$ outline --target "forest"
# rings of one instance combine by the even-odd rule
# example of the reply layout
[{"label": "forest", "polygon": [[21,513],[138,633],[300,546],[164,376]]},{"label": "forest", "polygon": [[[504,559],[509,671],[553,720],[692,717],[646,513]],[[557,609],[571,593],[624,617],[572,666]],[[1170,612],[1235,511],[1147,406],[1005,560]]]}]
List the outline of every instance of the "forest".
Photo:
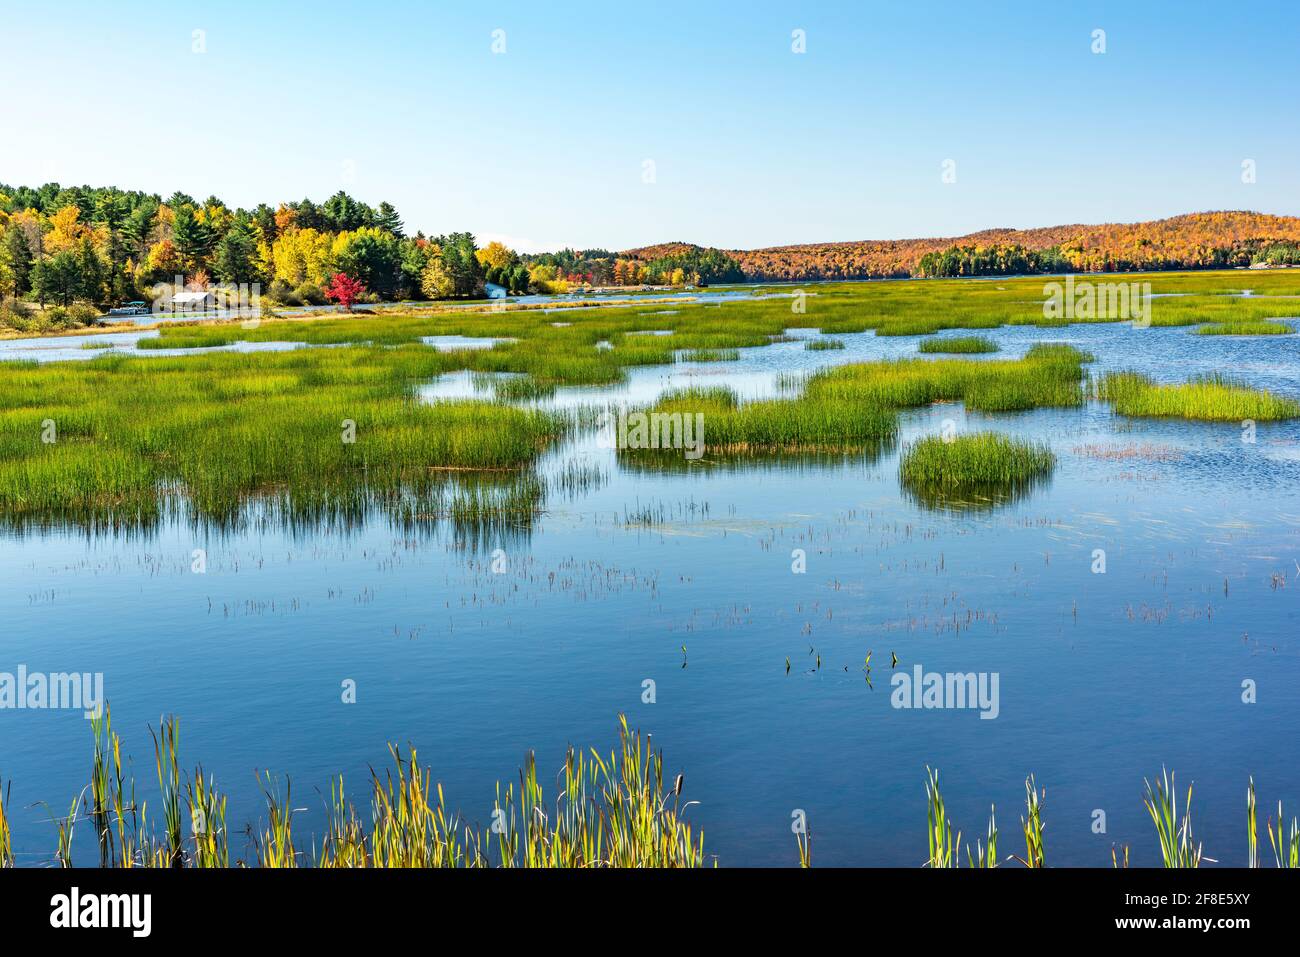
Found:
[{"label": "forest", "polygon": [[731,252],[677,241],[618,252],[598,248],[523,255],[496,241],[481,247],[470,231],[409,235],[397,210],[387,201],[373,207],[341,190],[319,204],[309,199],[234,209],[213,195],[201,201],[179,191],[168,196],[104,187],[48,185],[36,187],[0,185],[0,328],[30,333],[94,322],[106,307],[134,301],[159,301],[171,291],[208,289],[214,284],[256,284],[273,305],[312,306],[338,303],[482,298],[491,284],[508,294],[559,293],[590,287],[690,286],[748,281],[793,281],[1243,267],[1300,265],[1300,219],[1249,212],[1209,212],[1135,224],[1069,225],[1027,230],[993,229],[958,238],[828,243]]},{"label": "forest", "polygon": [[1127,224],[1063,225],[1032,229],[989,229],[962,237],[829,243],[785,246],[732,253],[750,280],[788,281],[983,275],[1023,272],[1097,272],[1247,267],[1253,264],[1295,265],[1300,241],[1300,218],[1243,211],[1190,213],[1166,219]]},{"label": "forest", "polygon": [[577,285],[679,285],[743,279],[736,261],[723,252],[692,247],[649,260],[621,256],[603,249],[524,256],[496,241],[480,247],[470,231],[408,235],[398,212],[388,201],[373,207],[341,191],[320,204],[309,200],[234,209],[214,195],[200,201],[180,191],[167,196],[107,187],[64,187],[54,182],[37,188],[0,184],[0,327],[29,331],[86,324],[99,316],[102,308],[132,301],[151,302],[178,286],[199,291],[216,284],[257,284],[270,302],[291,306],[360,301],[482,298],[491,283],[511,294],[564,292]]}]

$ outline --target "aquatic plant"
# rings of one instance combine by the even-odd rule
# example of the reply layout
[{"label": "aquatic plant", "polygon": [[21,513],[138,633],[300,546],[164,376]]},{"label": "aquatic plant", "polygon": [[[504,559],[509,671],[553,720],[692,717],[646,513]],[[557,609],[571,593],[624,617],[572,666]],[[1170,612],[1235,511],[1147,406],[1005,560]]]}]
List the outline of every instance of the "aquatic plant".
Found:
[{"label": "aquatic plant", "polygon": [[385,499],[401,489],[427,484],[431,474],[522,469],[569,426],[563,416],[474,400],[425,403],[415,394],[416,385],[443,370],[448,359],[420,345],[395,348],[353,347],[256,355],[216,353],[172,359],[104,356],[83,364],[51,363],[43,367],[0,365],[0,513],[11,525],[57,519],[77,523],[149,524],[156,521],[168,501],[180,495],[197,516],[226,522],[253,499],[273,497],[289,508]]},{"label": "aquatic plant", "polygon": [[927,766],[926,771],[927,775],[926,790],[928,817],[927,831],[929,850],[926,866],[932,868],[953,868],[960,866],[961,831],[955,831],[952,822],[948,816],[945,803],[939,785],[939,774],[937,770],[932,770]]},{"label": "aquatic plant", "polygon": [[1198,868],[1202,860],[1202,846],[1193,839],[1190,807],[1193,790],[1189,785],[1181,816],[1178,809],[1178,801],[1174,776],[1162,770],[1162,777],[1156,780],[1154,788],[1150,782],[1145,782],[1146,792],[1144,803],[1156,827],[1163,866],[1167,868]]},{"label": "aquatic plant", "polygon": [[977,840],[974,852],[967,846],[968,867],[990,869],[997,868],[1000,864],[997,853],[998,839],[999,833],[996,826],[995,808],[991,805],[989,822],[984,841]]},{"label": "aquatic plant", "polygon": [[11,829],[8,816],[8,810],[10,803],[11,786],[0,779],[0,868],[9,868],[14,866],[14,859]]},{"label": "aquatic plant", "polygon": [[902,486],[919,501],[929,507],[965,507],[997,504],[1021,494],[1052,473],[1056,459],[1048,446],[989,432],[983,432],[946,439],[935,436],[927,437],[906,446],[900,461],[899,476]]},{"label": "aquatic plant", "polygon": [[1061,344],[1041,344],[1030,349],[1023,359],[984,361],[949,359],[928,360],[908,359],[847,365],[824,370],[809,378],[804,393],[804,400],[837,399],[881,407],[908,408],[943,401],[964,401],[968,408],[981,411],[1014,411],[1042,407],[1079,406],[1083,401],[1083,365],[1092,359],[1088,354]]},{"label": "aquatic plant", "polygon": [[1026,844],[1026,857],[1016,859],[1029,868],[1045,868],[1044,832],[1045,826],[1042,817],[1041,803],[1046,793],[1038,791],[1034,778],[1031,774],[1025,781],[1026,797],[1026,816],[1021,818],[1021,824]]},{"label": "aquatic plant", "polygon": [[1146,376],[1131,371],[1105,374],[1097,383],[1096,396],[1112,403],[1118,414],[1139,417],[1177,417],[1194,420],[1240,422],[1245,420],[1274,421],[1300,417],[1300,402],[1262,390],[1254,389],[1221,375],[1204,376],[1181,384],[1158,384]]},{"label": "aquatic plant", "polygon": [[983,336],[972,336],[968,337],[935,337],[923,339],[918,343],[918,352],[925,353],[966,354],[991,353],[999,351],[999,346],[993,340]]},{"label": "aquatic plant", "polygon": [[1265,320],[1239,320],[1207,324],[1196,328],[1193,333],[1199,335],[1228,335],[1251,336],[1278,335],[1291,334],[1294,330],[1288,325],[1281,322]]},{"label": "aquatic plant", "polygon": [[[690,388],[667,393],[650,408],[640,411],[652,416],[702,416],[704,444],[709,458],[719,454],[769,452],[777,450],[796,451],[848,451],[862,448],[892,438],[898,428],[893,411],[881,408],[867,408],[843,401],[763,400],[742,403],[732,390],[724,388]],[[644,448],[619,448],[620,458],[673,457],[682,458],[682,451]]]},{"label": "aquatic plant", "polygon": [[726,362],[739,360],[740,354],[739,349],[702,348],[683,351],[680,355],[681,361],[706,363],[713,362]]}]

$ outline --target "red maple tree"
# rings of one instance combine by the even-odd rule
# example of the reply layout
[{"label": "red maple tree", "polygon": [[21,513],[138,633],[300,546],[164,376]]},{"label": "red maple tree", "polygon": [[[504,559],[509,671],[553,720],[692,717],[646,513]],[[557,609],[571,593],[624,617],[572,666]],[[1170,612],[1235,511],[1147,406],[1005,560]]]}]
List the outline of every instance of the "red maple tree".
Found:
[{"label": "red maple tree", "polygon": [[327,299],[337,302],[350,312],[358,299],[366,293],[366,285],[360,281],[340,272],[332,275],[324,293]]}]

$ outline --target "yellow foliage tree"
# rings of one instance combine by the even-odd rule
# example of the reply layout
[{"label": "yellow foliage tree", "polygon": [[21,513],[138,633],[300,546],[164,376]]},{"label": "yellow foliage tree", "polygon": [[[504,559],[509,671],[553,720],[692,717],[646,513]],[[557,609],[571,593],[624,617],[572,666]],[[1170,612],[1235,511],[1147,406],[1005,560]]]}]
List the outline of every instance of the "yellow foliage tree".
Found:
[{"label": "yellow foliage tree", "polygon": [[49,216],[50,229],[45,237],[45,248],[48,253],[53,254],[72,249],[86,233],[86,226],[79,222],[79,208],[71,204],[61,208]]},{"label": "yellow foliage tree", "polygon": [[500,268],[511,265],[516,260],[516,254],[503,244],[497,241],[491,241],[488,245],[476,252],[476,257],[485,269]]}]

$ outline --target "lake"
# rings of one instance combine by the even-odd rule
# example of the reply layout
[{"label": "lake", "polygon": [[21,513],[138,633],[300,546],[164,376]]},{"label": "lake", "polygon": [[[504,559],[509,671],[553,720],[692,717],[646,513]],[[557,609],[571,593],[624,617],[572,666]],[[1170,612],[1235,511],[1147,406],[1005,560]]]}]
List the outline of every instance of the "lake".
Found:
[{"label": "lake", "polygon": [[[659,472],[626,468],[588,432],[547,451],[538,469],[551,480],[578,468],[592,481],[551,485],[543,516],[529,528],[473,542],[447,528],[414,534],[377,515],[352,527],[205,527],[174,519],[153,530],[97,533],[57,526],[0,537],[0,671],[99,671],[143,798],[154,799],[151,727],[166,713],[179,715],[182,767],[214,775],[230,795],[231,852],[244,850],[243,826],[263,815],[260,769],[291,778],[301,847],[324,830],[329,781],[341,771],[357,799],[367,799],[369,767],[387,762],[386,741],[415,747],[467,821],[490,821],[496,781],[513,781],[527,749],[535,749],[549,794],[567,744],[609,752],[619,712],[654,737],[673,773],[683,771],[688,819],[704,830],[705,850],[725,866],[796,864],[792,814],[807,814],[816,865],[920,865],[926,859],[926,767],[940,769],[949,811],[969,840],[982,836],[994,802],[1005,848],[1017,850],[1027,774],[1043,789],[1049,864],[1109,867],[1112,845],[1131,845],[1135,865],[1159,860],[1142,788],[1166,766],[1194,788],[1197,837],[1220,863],[1245,864],[1245,788],[1254,775],[1263,819],[1282,797],[1289,818],[1300,795],[1292,734],[1300,721],[1300,423],[1260,424],[1251,444],[1240,425],[1122,418],[1096,401],[1079,408],[983,416],[946,403],[901,413],[900,445],[952,425],[959,433],[988,428],[1049,443],[1060,461],[1050,481],[999,507],[955,512],[926,509],[899,487],[897,444],[875,455],[805,456]],[[1222,370],[1251,385],[1300,399],[1300,340],[1295,336],[1193,336],[1187,328],[1137,329],[1121,323],[980,330],[1014,359],[1036,341],[1068,342],[1096,355],[1091,372],[1133,368],[1165,383]],[[11,782],[15,846],[20,864],[47,864],[55,846],[50,814],[63,812],[88,779],[91,727],[78,711],[0,711],[0,775]],[[636,368],[619,387],[561,387],[543,406],[644,402],[681,385],[731,385],[745,399],[782,394],[784,377],[839,363],[913,355],[919,336],[878,337],[869,332],[838,335],[843,351],[806,351],[800,340],[741,350],[737,361]],[[891,675],[924,671],[998,675],[998,717],[984,720],[976,708],[894,708]],[[428,400],[479,394],[485,380],[454,372],[425,386]],[[73,847],[82,864],[94,859],[93,837],[85,827]],[[206,551],[206,573],[192,572],[194,549]],[[345,681],[355,682],[356,703],[342,702]]]}]

